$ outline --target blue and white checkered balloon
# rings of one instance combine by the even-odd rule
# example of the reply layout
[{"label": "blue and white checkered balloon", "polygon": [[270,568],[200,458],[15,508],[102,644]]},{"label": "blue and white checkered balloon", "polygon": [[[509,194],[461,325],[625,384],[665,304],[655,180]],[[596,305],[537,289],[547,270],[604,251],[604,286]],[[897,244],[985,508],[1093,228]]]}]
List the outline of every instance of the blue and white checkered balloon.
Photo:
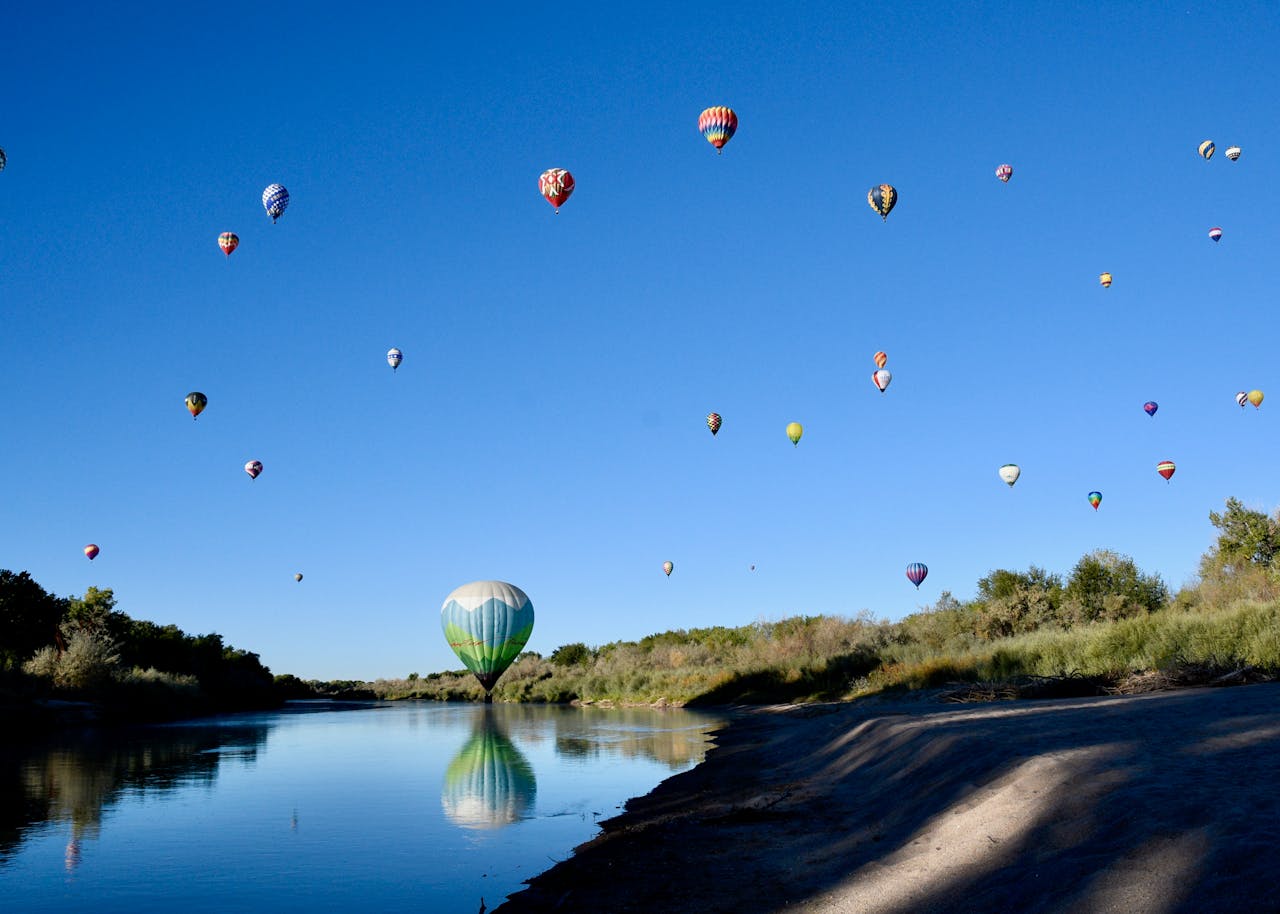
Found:
[{"label": "blue and white checkered balloon", "polygon": [[262,197],[262,203],[268,214],[274,222],[282,215],[289,203],[289,194],[285,187],[277,183],[269,185],[264,191]]}]

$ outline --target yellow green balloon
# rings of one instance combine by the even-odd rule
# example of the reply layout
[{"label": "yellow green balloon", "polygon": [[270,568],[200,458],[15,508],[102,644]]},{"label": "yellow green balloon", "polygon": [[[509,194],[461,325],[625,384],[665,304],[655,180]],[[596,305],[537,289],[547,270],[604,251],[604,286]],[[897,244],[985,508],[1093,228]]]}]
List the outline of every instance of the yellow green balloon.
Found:
[{"label": "yellow green balloon", "polygon": [[1260,390],[1254,389],[1247,394],[1248,401],[1258,409],[1264,398],[1264,393]]},{"label": "yellow green balloon", "polygon": [[793,445],[797,445],[803,433],[803,428],[801,424],[797,422],[790,422],[786,428],[786,433]]}]

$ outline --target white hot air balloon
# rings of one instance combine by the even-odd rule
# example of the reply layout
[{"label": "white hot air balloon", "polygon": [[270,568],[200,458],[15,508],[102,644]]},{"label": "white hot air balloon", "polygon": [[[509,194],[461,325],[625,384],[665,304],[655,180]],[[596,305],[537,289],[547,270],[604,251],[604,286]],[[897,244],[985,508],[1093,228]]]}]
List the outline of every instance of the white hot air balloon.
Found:
[{"label": "white hot air balloon", "polygon": [[388,351],[386,358],[389,365],[395,371],[401,363],[403,359],[403,352],[397,348],[393,348]]},{"label": "white hot air balloon", "polygon": [[873,382],[880,392],[884,394],[892,379],[892,375],[890,371],[884,368],[882,368],[873,373]]},{"label": "white hot air balloon", "polygon": [[1011,487],[1015,484],[1020,475],[1020,467],[1014,464],[1007,464],[1000,467],[998,472],[1001,480]]}]

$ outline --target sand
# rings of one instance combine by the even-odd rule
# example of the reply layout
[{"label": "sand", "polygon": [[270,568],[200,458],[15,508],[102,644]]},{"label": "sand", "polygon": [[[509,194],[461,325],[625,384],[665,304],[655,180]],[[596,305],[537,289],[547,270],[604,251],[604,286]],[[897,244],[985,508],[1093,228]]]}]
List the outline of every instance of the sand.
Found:
[{"label": "sand", "polygon": [[650,912],[822,912],[826,914],[901,914],[921,912],[1280,912],[1280,683],[1114,697],[956,705],[920,700],[763,709],[734,718],[702,765],[666,781],[605,824],[601,834],[497,908],[496,912]]}]

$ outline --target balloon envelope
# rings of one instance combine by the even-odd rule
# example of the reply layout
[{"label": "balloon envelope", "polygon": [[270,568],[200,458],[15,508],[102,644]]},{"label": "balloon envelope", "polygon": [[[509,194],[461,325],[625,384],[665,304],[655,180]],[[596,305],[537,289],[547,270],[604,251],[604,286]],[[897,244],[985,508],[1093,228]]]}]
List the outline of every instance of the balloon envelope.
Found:
[{"label": "balloon envelope", "polygon": [[706,140],[719,151],[733,137],[738,125],[738,119],[734,111],[730,108],[722,106],[716,106],[705,109],[698,118],[698,128]]},{"label": "balloon envelope", "polygon": [[561,168],[552,168],[542,173],[539,178],[539,191],[555,209],[558,214],[559,207],[569,198],[575,188],[575,182],[570,172]]},{"label": "balloon envelope", "polygon": [[1017,465],[1011,464],[1007,464],[1000,467],[999,471],[999,476],[1005,483],[1011,487],[1015,484],[1020,475],[1020,469]]},{"label": "balloon envelope", "polygon": [[202,392],[194,391],[187,395],[184,401],[194,420],[207,406],[207,398]]},{"label": "balloon envelope", "polygon": [[1168,481],[1176,470],[1176,466],[1174,462],[1170,461],[1161,461],[1157,466],[1157,472]]},{"label": "balloon envelope", "polygon": [[397,348],[391,348],[387,354],[387,361],[390,366],[395,371],[401,363],[403,358],[402,352]]},{"label": "balloon envelope", "polygon": [[707,425],[714,437],[717,434],[721,426],[722,422],[721,416],[713,411],[706,418]]},{"label": "balloon envelope", "polygon": [[1248,400],[1248,394],[1243,391],[1239,391],[1235,396],[1236,401],[1242,410]]},{"label": "balloon envelope", "polygon": [[235,233],[229,232],[224,232],[219,235],[218,242],[221,249],[227,257],[238,247],[239,241],[238,237]]},{"label": "balloon envelope", "polygon": [[872,209],[881,215],[883,220],[887,222],[887,216],[897,203],[898,193],[892,185],[882,184],[872,188],[868,191],[867,200]]},{"label": "balloon envelope", "polygon": [[670,576],[673,570],[673,563],[669,561],[665,561],[662,566],[663,570],[667,576]]},{"label": "balloon envelope", "polygon": [[1143,407],[1144,411],[1150,416],[1154,416],[1158,409],[1158,404],[1154,401],[1147,401]]},{"label": "balloon envelope", "polygon": [[532,603],[523,591],[509,583],[489,580],[473,582],[459,587],[449,594],[441,609],[441,621],[446,640],[462,662],[474,674],[486,691],[490,691],[504,672],[525,647],[533,631],[534,613]]},{"label": "balloon envelope", "polygon": [[873,359],[878,368],[884,368],[887,362],[887,354],[883,351],[878,351],[873,355]]},{"label": "balloon envelope", "polygon": [[1096,512],[1102,499],[1102,494],[1096,490],[1088,494],[1088,500]]},{"label": "balloon envelope", "polygon": [[1209,230],[1208,235],[1213,242],[1218,242],[1223,234],[1221,227],[1214,227]]},{"label": "balloon envelope", "polygon": [[295,581],[299,582],[303,580],[303,574],[301,573],[296,573],[294,577],[295,577]]},{"label": "balloon envelope", "polygon": [[1247,401],[1258,408],[1263,401],[1264,397],[1264,393],[1260,390],[1254,389],[1247,394]]},{"label": "balloon envelope", "polygon": [[1001,164],[996,171],[996,176],[1003,182],[1007,183],[1011,177],[1013,172],[1012,166],[1008,164]]},{"label": "balloon envelope", "polygon": [[873,373],[872,379],[875,386],[879,389],[881,393],[884,393],[892,380],[892,375],[889,370],[882,368]]},{"label": "balloon envelope", "polygon": [[256,479],[258,475],[262,472],[263,466],[261,462],[256,460],[251,460],[245,464],[244,469],[247,474],[250,475],[251,479]]},{"label": "balloon envelope", "polygon": [[273,223],[283,214],[289,203],[290,199],[289,194],[285,187],[277,183],[273,183],[264,189],[262,196],[262,203],[267,213],[272,219]]},{"label": "balloon envelope", "polygon": [[802,436],[803,432],[803,428],[801,424],[797,422],[790,422],[786,428],[786,433],[788,437],[794,445],[798,445],[798,442]]},{"label": "balloon envelope", "polygon": [[923,563],[913,562],[908,565],[906,569],[906,577],[918,588],[928,574],[928,569]]},{"label": "balloon envelope", "polygon": [[1108,272],[1104,272],[1100,274],[1099,280],[1101,285],[1105,288],[1109,288],[1112,283],[1112,274]]},{"label": "balloon envelope", "polygon": [[1212,158],[1216,147],[1212,140],[1204,140],[1198,148],[1199,153],[1204,159],[1208,160]]},{"label": "balloon envelope", "polygon": [[7,163],[7,159],[3,149],[0,149],[0,171],[3,171],[5,166]]},{"label": "balloon envelope", "polygon": [[99,547],[95,544],[92,543],[85,546],[83,550],[87,558],[92,561],[99,553],[100,551]]},{"label": "balloon envelope", "polygon": [[1237,146],[1230,146],[1225,151],[1225,155],[1232,161],[1238,160],[1241,155],[1242,151],[1241,147]]}]

